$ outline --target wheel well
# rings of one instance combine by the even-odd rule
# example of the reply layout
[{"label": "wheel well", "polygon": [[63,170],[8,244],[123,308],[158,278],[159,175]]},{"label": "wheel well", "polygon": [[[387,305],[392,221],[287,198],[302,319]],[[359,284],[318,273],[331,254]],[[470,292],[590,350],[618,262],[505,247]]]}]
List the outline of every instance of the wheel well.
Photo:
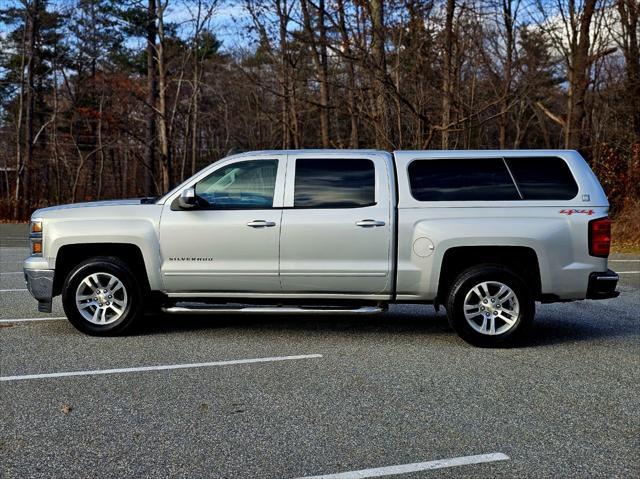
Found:
[{"label": "wheel well", "polygon": [[65,280],[70,271],[76,266],[82,262],[92,257],[101,256],[113,256],[117,257],[126,263],[134,272],[138,278],[142,280],[142,285],[148,292],[149,288],[149,283],[143,257],[140,248],[135,245],[129,244],[107,243],[91,243],[87,244],[74,244],[62,246],[59,250],[57,254],[53,288],[53,292],[54,296],[60,294]]},{"label": "wheel well", "polygon": [[451,284],[460,273],[472,266],[484,263],[492,263],[502,265],[521,275],[532,287],[535,297],[539,298],[541,294],[541,285],[539,265],[537,256],[534,250],[528,247],[506,246],[471,246],[467,247],[454,247],[445,252],[441,266],[437,298],[440,303],[444,302]]}]

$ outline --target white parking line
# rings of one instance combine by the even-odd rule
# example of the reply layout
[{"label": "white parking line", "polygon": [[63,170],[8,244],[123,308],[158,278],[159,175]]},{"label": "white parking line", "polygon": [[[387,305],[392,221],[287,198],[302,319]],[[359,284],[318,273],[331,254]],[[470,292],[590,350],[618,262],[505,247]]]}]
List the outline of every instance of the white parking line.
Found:
[{"label": "white parking line", "polygon": [[24,318],[4,319],[0,319],[0,323],[6,323],[25,322],[46,321],[61,320],[68,319],[65,317],[41,317],[39,318]]},{"label": "white parking line", "polygon": [[330,474],[315,476],[308,476],[298,479],[358,479],[410,473],[419,471],[440,469],[458,466],[508,460],[508,456],[502,453],[491,453],[479,455],[468,456],[425,462],[391,466],[376,468],[351,471],[340,473]]},{"label": "white parking line", "polygon": [[11,376],[4,376],[0,377],[0,382],[23,380],[66,377],[77,376],[85,376],[139,372],[184,369],[244,364],[260,363],[302,359],[321,358],[320,354],[259,358],[198,363],[165,365],[97,370],[74,371],[66,372]]},{"label": "white parking line", "polygon": [[609,262],[640,262],[640,259],[609,259]]},{"label": "white parking line", "polygon": [[14,275],[25,274],[21,271],[17,272],[0,272],[0,275]]},{"label": "white parking line", "polygon": [[640,273],[640,271],[625,271],[619,272],[618,270],[617,274],[636,274]]},{"label": "white parking line", "polygon": [[23,292],[28,291],[28,289],[0,289],[0,292]]}]

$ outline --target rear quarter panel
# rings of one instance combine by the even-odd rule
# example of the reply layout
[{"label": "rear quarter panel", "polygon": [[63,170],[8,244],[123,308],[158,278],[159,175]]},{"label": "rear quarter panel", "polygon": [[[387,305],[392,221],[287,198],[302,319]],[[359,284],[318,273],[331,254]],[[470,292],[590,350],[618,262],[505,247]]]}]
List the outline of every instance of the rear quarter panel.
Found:
[{"label": "rear quarter panel", "polygon": [[[587,164],[576,151],[542,151],[420,152],[395,152],[398,177],[399,200],[398,209],[399,234],[398,232],[397,300],[434,300],[437,293],[442,261],[447,249],[464,246],[522,246],[530,248],[536,253],[540,269],[542,294],[555,294],[561,299],[583,299],[586,295],[589,273],[606,270],[608,260],[590,256],[588,252],[588,221],[608,214],[609,205],[601,186]],[[554,200],[419,202],[411,195],[407,170],[409,164],[416,159],[443,158],[493,157],[554,156],[563,158],[569,166],[579,187],[578,193],[574,199],[566,201]],[[424,244],[431,244],[433,249],[425,251]]]}]

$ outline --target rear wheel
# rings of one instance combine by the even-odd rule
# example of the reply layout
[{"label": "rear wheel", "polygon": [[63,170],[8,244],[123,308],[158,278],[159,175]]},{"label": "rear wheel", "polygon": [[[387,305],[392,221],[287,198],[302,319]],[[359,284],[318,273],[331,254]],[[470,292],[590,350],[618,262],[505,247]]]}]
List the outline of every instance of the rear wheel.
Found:
[{"label": "rear wheel", "polygon": [[131,269],[119,259],[114,257],[96,257],[87,260],[75,267],[68,275],[63,286],[62,295],[63,306],[66,314],[71,323],[79,330],[90,335],[115,335],[123,332],[132,325],[142,313],[142,293]]},{"label": "rear wheel", "polygon": [[534,296],[522,278],[514,272],[499,265],[486,264],[470,268],[460,274],[453,283],[449,291],[446,308],[450,324],[464,340],[474,345],[484,347],[506,347],[513,346],[524,337],[532,322],[535,314]]}]

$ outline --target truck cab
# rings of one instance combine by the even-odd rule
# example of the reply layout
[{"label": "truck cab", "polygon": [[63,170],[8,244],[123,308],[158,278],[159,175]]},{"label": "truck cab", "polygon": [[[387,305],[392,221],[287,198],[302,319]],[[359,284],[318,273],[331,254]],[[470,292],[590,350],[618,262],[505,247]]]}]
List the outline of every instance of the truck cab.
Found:
[{"label": "truck cab", "polygon": [[[270,152],[236,156],[220,161],[213,170],[206,170],[161,199],[165,204],[159,224],[162,281],[169,295],[202,295],[206,297],[291,295],[317,296],[330,292],[332,296],[353,299],[389,300],[391,296],[393,228],[395,224],[393,174],[390,154],[376,151],[332,152],[305,151],[294,155]],[[194,203],[185,203],[185,190]],[[185,241],[184,231],[189,231],[189,241]]]}]

